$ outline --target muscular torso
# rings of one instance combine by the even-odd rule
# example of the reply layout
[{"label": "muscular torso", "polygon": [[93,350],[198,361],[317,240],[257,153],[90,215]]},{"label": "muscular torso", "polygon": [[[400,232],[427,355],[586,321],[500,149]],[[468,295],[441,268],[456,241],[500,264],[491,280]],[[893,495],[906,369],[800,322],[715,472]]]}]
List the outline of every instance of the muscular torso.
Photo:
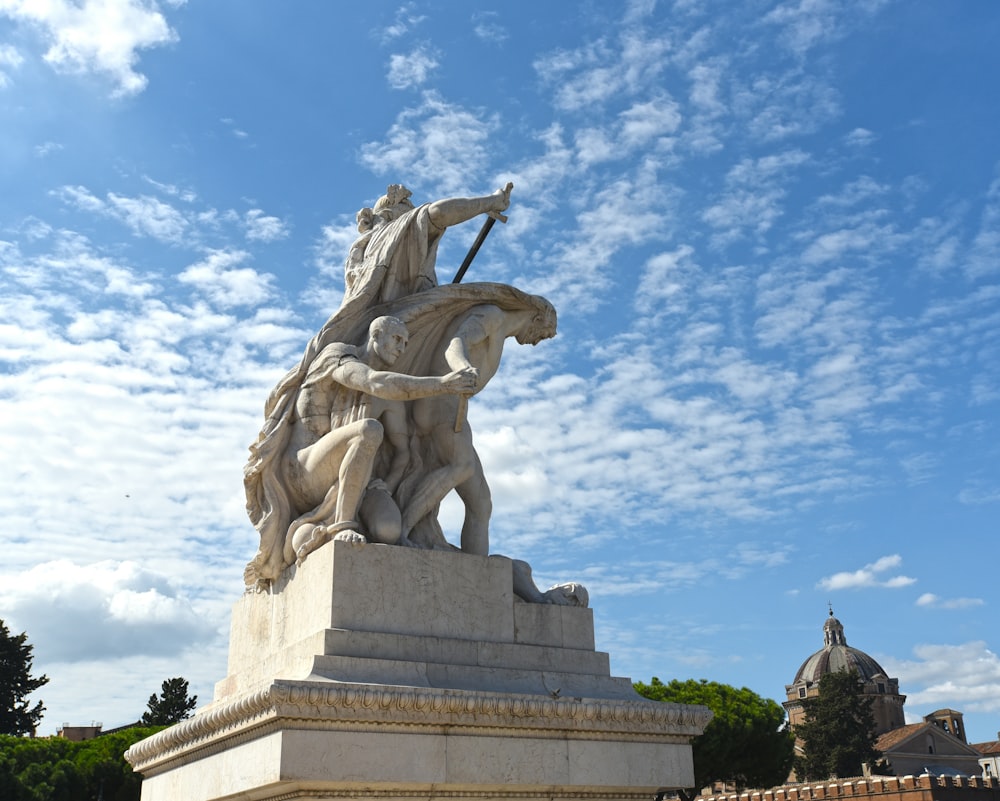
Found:
[{"label": "muscular torso", "polygon": [[[390,405],[394,403],[339,383],[329,372],[315,376],[307,376],[298,394],[293,421],[297,430],[294,435],[296,447],[301,448],[316,441],[333,430],[362,419],[379,419]],[[356,349],[346,346],[339,360],[341,364],[350,360],[357,360]]]}]

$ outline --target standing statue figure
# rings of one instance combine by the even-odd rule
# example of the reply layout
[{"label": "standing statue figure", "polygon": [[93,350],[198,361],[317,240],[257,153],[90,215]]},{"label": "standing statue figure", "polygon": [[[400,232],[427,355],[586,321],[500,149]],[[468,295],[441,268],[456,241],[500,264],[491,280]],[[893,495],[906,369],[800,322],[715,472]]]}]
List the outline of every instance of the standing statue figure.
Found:
[{"label": "standing statue figure", "polygon": [[[467,419],[467,394],[416,400],[411,407],[417,436],[423,439],[425,472],[403,499],[401,544],[411,544],[409,536],[420,521],[436,510],[446,495],[454,488],[465,506],[465,518],[461,534],[461,551],[484,556],[489,553],[489,522],[492,511],[491,495],[478,455],[474,448],[471,429]],[[453,319],[441,339],[442,346],[423,369],[456,371],[476,375],[476,386],[471,395],[480,391],[497,372],[506,339],[514,336],[518,343],[534,345],[556,335],[556,313],[551,304],[538,296],[525,296],[529,299],[523,308],[503,308],[494,304],[476,305]]]},{"label": "standing statue figure", "polygon": [[[348,261],[349,278],[345,277],[346,288],[342,307],[361,297],[365,297],[367,306],[381,304],[428,289],[439,284],[435,269],[437,250],[441,237],[447,228],[484,214],[503,220],[502,212],[508,208],[513,184],[508,183],[505,187],[487,196],[472,198],[453,198],[436,201],[415,207],[410,200],[411,192],[400,184],[392,184],[374,206],[372,227],[356,242]],[[354,251],[363,238],[363,250]]]}]

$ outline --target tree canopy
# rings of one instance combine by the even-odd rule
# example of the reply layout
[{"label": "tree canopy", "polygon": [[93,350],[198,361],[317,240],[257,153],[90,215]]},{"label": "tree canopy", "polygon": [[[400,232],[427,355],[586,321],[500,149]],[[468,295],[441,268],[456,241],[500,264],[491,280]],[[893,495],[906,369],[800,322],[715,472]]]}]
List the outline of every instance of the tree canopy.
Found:
[{"label": "tree canopy", "polygon": [[0,797],[5,801],[80,801],[101,798],[107,801],[140,801],[141,776],[133,772],[123,756],[128,747],[160,729],[154,728],[131,728],[103,735],[79,743],[57,737],[33,738],[0,736]]},{"label": "tree canopy", "polygon": [[761,697],[750,690],[704,680],[671,681],[666,685],[654,676],[650,684],[636,683],[634,688],[642,695],[653,700],[677,703],[705,705],[715,714],[703,733],[692,741],[695,778],[695,787],[680,795],[689,800],[703,788],[720,781],[734,783],[738,789],[771,787],[782,783],[787,779],[793,760],[794,737],[784,724],[784,710],[777,702]]},{"label": "tree canopy", "polygon": [[141,722],[143,726],[162,725],[171,725],[179,722],[189,717],[197,702],[197,696],[188,696],[189,682],[181,676],[165,680],[161,686],[162,692],[158,697],[155,693],[151,695],[147,704],[147,711],[142,715]]},{"label": "tree canopy", "polygon": [[804,721],[796,726],[795,733],[800,740],[802,754],[795,761],[795,773],[800,780],[820,780],[834,777],[843,778],[862,775],[864,764],[874,767],[881,754],[875,747],[876,737],[873,710],[874,696],[865,696],[857,671],[842,670],[822,675],[819,684],[819,695],[803,700]]},{"label": "tree canopy", "polygon": [[31,676],[33,646],[27,643],[27,634],[11,635],[4,621],[0,620],[0,734],[21,735],[33,733],[38,726],[45,708],[41,700],[32,705],[27,699],[31,693],[48,683],[49,679],[44,675],[36,677]]}]

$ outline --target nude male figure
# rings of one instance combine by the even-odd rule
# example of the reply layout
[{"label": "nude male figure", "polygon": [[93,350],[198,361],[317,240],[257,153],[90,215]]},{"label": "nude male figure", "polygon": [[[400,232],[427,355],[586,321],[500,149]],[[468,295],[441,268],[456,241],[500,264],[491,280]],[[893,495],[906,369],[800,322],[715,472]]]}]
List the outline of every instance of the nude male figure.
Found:
[{"label": "nude male figure", "polygon": [[[368,539],[357,530],[362,527],[370,539],[390,544],[398,541],[401,533],[400,513],[391,498],[408,462],[408,430],[403,402],[421,398],[462,394],[475,390],[476,371],[465,366],[439,376],[416,377],[387,371],[407,347],[408,333],[404,324],[394,317],[381,317],[372,322],[366,343],[358,347],[340,343],[329,344],[313,359],[297,397],[289,441],[283,461],[283,471],[289,485],[289,493],[299,517],[290,525],[284,548],[284,562],[302,561],[309,553],[332,539],[362,542]],[[385,439],[391,445],[393,457],[384,480],[370,481],[376,456]]]},{"label": "nude male figure", "polygon": [[400,545],[412,545],[408,535],[420,520],[435,509],[448,492],[455,488],[465,507],[465,518],[461,535],[462,552],[486,556],[489,550],[489,522],[492,511],[490,492],[479,458],[473,446],[471,430],[465,417],[467,397],[479,391],[497,372],[506,338],[514,336],[520,344],[535,344],[556,334],[556,312],[547,301],[537,297],[534,308],[504,310],[494,305],[475,306],[455,321],[447,335],[449,344],[432,369],[450,369],[465,374],[476,374],[476,384],[472,391],[438,398],[418,400],[413,404],[412,413],[417,431],[429,438],[444,464],[431,472],[420,482],[403,511]]}]

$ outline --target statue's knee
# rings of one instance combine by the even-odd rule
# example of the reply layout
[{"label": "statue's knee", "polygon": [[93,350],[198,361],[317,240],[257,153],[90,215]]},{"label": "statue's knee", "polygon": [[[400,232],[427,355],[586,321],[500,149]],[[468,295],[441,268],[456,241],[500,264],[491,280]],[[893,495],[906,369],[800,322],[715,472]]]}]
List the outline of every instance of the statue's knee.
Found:
[{"label": "statue's knee", "polygon": [[363,444],[372,448],[376,448],[381,445],[384,435],[384,429],[382,425],[378,420],[372,419],[366,419],[361,422],[359,435]]}]

